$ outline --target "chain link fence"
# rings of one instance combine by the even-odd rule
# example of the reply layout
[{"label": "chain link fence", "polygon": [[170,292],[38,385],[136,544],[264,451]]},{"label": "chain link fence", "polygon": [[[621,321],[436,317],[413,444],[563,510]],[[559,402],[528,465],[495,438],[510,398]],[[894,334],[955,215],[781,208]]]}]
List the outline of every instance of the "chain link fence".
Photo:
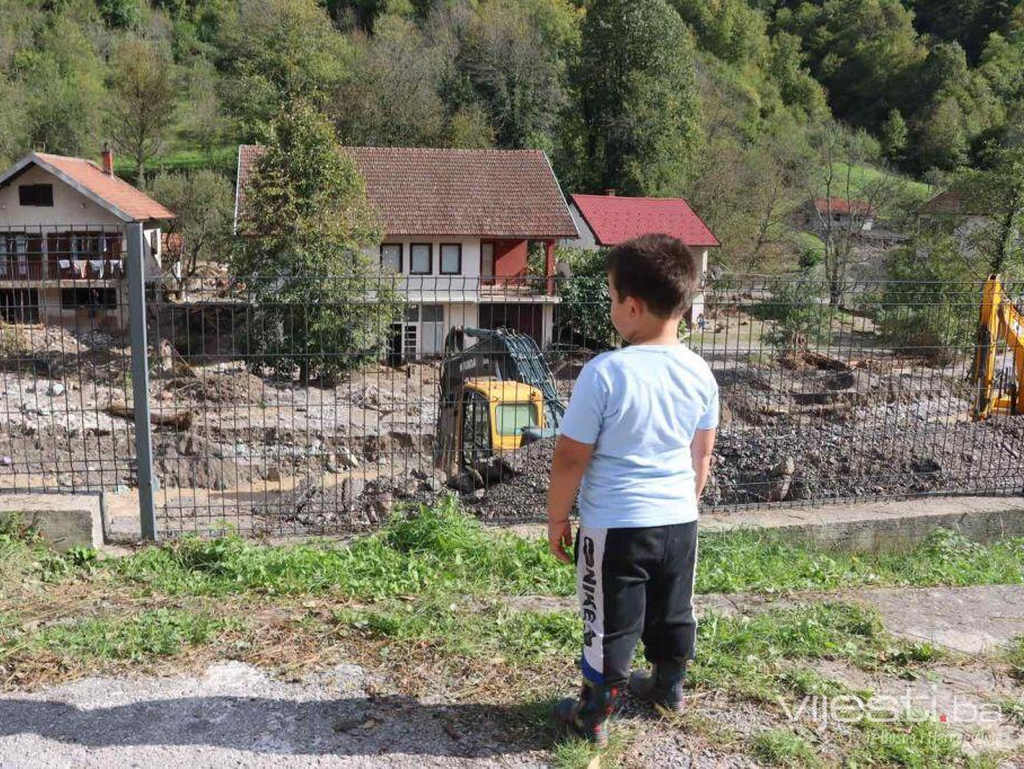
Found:
[{"label": "chain link fence", "polygon": [[[108,277],[28,278],[22,283],[0,280],[3,317],[0,338],[4,389],[0,484],[4,491],[103,491],[136,517],[150,495],[158,535],[239,533],[256,536],[344,534],[378,526],[397,504],[427,503],[453,493],[481,519],[500,522],[542,520],[558,412],[586,361],[615,345],[602,278],[377,278],[292,276],[273,286],[241,286],[224,277],[181,294],[151,282],[144,312],[130,313],[122,274]],[[809,278],[726,275],[708,284],[684,341],[710,363],[720,385],[724,413],[704,510],[711,514],[760,505],[785,505],[943,494],[1019,494],[1024,476],[1021,417],[1003,414],[978,422],[971,417],[978,390],[971,378],[982,284],[862,282],[833,286]],[[79,290],[115,289],[116,306],[71,307]],[[996,389],[1013,389],[1012,355],[999,351]],[[69,304],[51,313],[45,298],[72,286]],[[135,426],[142,417],[149,426],[137,451]],[[147,354],[132,356],[132,324],[138,350],[142,329]],[[515,345],[493,329],[515,330]],[[296,300],[294,279],[305,286]]]}]

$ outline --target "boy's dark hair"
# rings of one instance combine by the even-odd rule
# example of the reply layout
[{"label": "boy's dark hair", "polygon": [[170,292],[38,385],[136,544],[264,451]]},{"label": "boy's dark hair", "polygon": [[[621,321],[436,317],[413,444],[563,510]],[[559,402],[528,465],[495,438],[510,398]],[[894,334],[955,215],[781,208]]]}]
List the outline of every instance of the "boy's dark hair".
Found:
[{"label": "boy's dark hair", "polygon": [[682,315],[690,308],[697,289],[698,269],[697,256],[681,241],[666,234],[646,234],[623,243],[610,250],[606,257],[606,269],[620,298],[632,297],[642,301],[653,314],[665,318]]}]

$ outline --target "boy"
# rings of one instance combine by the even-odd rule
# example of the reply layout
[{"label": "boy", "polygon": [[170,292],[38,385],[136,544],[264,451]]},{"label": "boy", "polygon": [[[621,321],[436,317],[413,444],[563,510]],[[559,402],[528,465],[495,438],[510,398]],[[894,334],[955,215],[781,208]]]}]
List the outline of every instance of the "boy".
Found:
[{"label": "boy", "polygon": [[556,718],[600,746],[607,742],[606,723],[629,676],[635,645],[642,636],[651,675],[634,673],[628,684],[635,696],[674,711],[682,707],[682,682],[687,662],[694,657],[696,625],[691,602],[697,546],[697,503],[707,479],[718,420],[718,387],[706,362],[678,342],[678,327],[693,298],[697,283],[697,260],[680,240],[652,233],[619,245],[608,253],[607,268],[612,323],[629,346],[597,356],[582,369],[565,414],[553,456],[548,503],[548,541],[555,556],[569,564],[573,540],[569,516],[577,490],[581,521],[575,544],[578,595],[584,621],[582,667],[584,683],[579,700],[564,700],[556,707]]}]

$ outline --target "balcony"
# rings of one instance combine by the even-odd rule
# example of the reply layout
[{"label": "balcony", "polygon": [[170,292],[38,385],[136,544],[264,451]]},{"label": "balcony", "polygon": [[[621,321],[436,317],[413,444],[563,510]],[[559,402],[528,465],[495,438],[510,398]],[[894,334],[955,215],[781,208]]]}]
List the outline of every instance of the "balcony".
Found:
[{"label": "balcony", "polygon": [[124,274],[123,260],[108,258],[81,258],[69,259],[49,257],[44,262],[40,255],[29,254],[20,256],[9,256],[0,258],[0,281],[27,282],[56,281],[83,281],[120,280]]}]

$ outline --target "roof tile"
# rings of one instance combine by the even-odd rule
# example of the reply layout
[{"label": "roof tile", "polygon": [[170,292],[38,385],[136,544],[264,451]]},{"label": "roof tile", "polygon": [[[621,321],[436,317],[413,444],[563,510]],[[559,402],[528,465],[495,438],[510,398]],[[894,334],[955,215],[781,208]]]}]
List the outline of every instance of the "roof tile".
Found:
[{"label": "roof tile", "polygon": [[107,174],[93,162],[79,158],[41,153],[33,153],[34,157],[51,166],[110,205],[129,216],[134,221],[176,218],[172,212],[130,184],[116,176]]},{"label": "roof tile", "polygon": [[615,195],[595,195],[573,194],[572,199],[595,235],[600,245],[613,246],[630,239],[648,233],[661,233],[670,235],[683,241],[686,245],[696,247],[717,247],[721,244],[704,222],[690,207],[685,199],[675,198],[624,197]]},{"label": "roof tile", "polygon": [[[344,147],[344,151],[352,157],[365,179],[368,198],[381,214],[387,235],[461,235],[516,238],[551,238],[576,237],[577,233],[560,187],[545,154],[538,150],[471,150],[436,148]],[[243,144],[239,149],[238,205],[244,208],[244,188],[257,160],[263,154],[263,147]]]}]

